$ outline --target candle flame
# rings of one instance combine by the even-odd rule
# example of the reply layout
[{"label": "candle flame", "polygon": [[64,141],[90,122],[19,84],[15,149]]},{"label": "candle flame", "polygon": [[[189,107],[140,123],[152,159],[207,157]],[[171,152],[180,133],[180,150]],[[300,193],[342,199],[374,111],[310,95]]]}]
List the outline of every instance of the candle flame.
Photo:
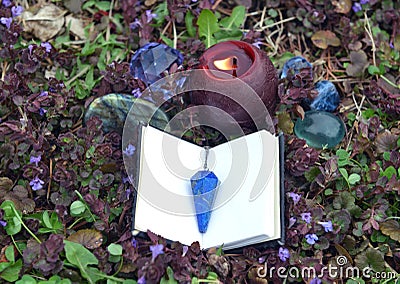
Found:
[{"label": "candle flame", "polygon": [[237,63],[236,65],[237,59],[236,57],[228,57],[228,58],[220,60],[216,60],[213,62],[215,67],[219,69],[220,70],[233,70],[237,69]]}]

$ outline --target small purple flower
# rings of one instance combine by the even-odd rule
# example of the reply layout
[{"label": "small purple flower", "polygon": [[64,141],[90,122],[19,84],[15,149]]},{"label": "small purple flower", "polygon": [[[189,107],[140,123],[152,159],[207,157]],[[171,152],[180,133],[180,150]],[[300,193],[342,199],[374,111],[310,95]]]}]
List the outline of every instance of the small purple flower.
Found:
[{"label": "small purple flower", "polygon": [[332,222],[330,221],[326,221],[328,222],[318,222],[322,227],[323,225],[323,227],[326,233],[327,232],[333,231],[333,229]]},{"label": "small purple flower", "polygon": [[150,246],[150,250],[152,253],[152,261],[154,261],[158,255],[165,253],[163,251],[164,246],[162,244],[158,244],[156,245]]},{"label": "small purple flower", "polygon": [[315,234],[306,234],[305,236],[307,243],[311,245],[315,244],[318,239],[318,236]]},{"label": "small purple flower", "polygon": [[311,213],[309,212],[305,212],[307,213],[301,213],[301,217],[303,221],[305,221],[308,225],[311,221],[312,217],[311,218]]},{"label": "small purple flower", "polygon": [[309,283],[310,284],[322,284],[322,281],[317,277],[313,278]]},{"label": "small purple flower", "polygon": [[137,248],[138,243],[136,239],[134,238],[132,238],[131,243],[134,248]]},{"label": "small purple flower", "polygon": [[7,222],[2,220],[0,220],[0,226],[5,227],[7,224]]},{"label": "small purple flower", "polygon": [[252,45],[258,48],[259,49],[260,49],[260,45],[262,45],[262,42],[261,41],[257,41],[253,43],[252,44]]},{"label": "small purple flower", "polygon": [[266,256],[262,256],[258,258],[258,262],[261,264],[265,262],[266,258]]},{"label": "small purple flower", "polygon": [[38,165],[38,164],[41,160],[41,155],[37,155],[39,156],[31,156],[30,159],[30,163],[35,163],[37,167]]},{"label": "small purple flower", "polygon": [[44,181],[41,180],[37,177],[36,177],[31,181],[29,182],[31,183],[29,183],[33,190],[35,191],[39,190],[43,188]]},{"label": "small purple flower", "polygon": [[23,7],[18,5],[19,6],[13,6],[11,9],[13,19],[14,18],[20,16],[24,10]]},{"label": "small purple flower", "polygon": [[281,261],[285,262],[290,256],[290,253],[288,249],[283,247],[280,247],[278,253],[278,255]]},{"label": "small purple flower", "polygon": [[39,95],[39,97],[49,96],[48,95],[48,91],[42,91]]},{"label": "small purple flower", "polygon": [[124,151],[123,149],[123,154],[128,155],[126,156],[131,156],[135,153],[136,147],[131,144],[128,144],[127,148]]},{"label": "small purple flower", "polygon": [[362,10],[362,8],[360,4],[361,3],[356,2],[352,7],[353,11],[356,13]]},{"label": "small purple flower", "polygon": [[157,17],[157,14],[151,12],[151,10],[146,10],[145,14],[146,12],[147,22],[148,23],[149,23],[153,20],[152,19]]},{"label": "small purple flower", "polygon": [[40,46],[45,48],[46,49],[46,53],[49,53],[51,51],[52,47],[52,46],[51,44],[47,42],[44,42],[40,44]]},{"label": "small purple flower", "polygon": [[1,17],[0,20],[1,23],[7,27],[7,29],[10,29],[12,21],[12,18],[11,17],[7,18],[5,17]]},{"label": "small purple flower", "polygon": [[146,281],[144,276],[143,276],[139,278],[137,282],[139,284],[146,284]]},{"label": "small purple flower", "polygon": [[391,41],[389,44],[389,45],[391,49],[394,49],[394,45]]},{"label": "small purple flower", "polygon": [[138,98],[142,96],[142,92],[141,92],[140,88],[137,88],[132,91],[132,95],[136,98]]},{"label": "small purple flower", "polygon": [[289,229],[291,227],[296,223],[297,219],[294,217],[290,217],[289,222]]},{"label": "small purple flower", "polygon": [[46,112],[47,114],[47,110],[43,108],[39,108],[39,113],[42,117]]},{"label": "small purple flower", "polygon": [[138,27],[142,27],[142,25],[139,19],[136,18],[135,21],[129,24],[130,29],[133,29],[131,30],[138,28]]},{"label": "small purple flower", "polygon": [[298,203],[301,197],[301,195],[293,192],[289,192],[288,194],[290,198],[291,197],[292,198],[295,205]]},{"label": "small purple flower", "polygon": [[369,0],[360,0],[360,4],[364,5],[369,3]]},{"label": "small purple flower", "polygon": [[34,47],[31,43],[28,47],[29,51],[30,55],[31,54]]},{"label": "small purple flower", "polygon": [[188,251],[189,247],[185,245],[182,247],[183,252],[182,253],[182,257],[184,257]]},{"label": "small purple flower", "polygon": [[3,6],[8,7],[12,5],[11,1],[9,0],[3,0],[2,2]]}]

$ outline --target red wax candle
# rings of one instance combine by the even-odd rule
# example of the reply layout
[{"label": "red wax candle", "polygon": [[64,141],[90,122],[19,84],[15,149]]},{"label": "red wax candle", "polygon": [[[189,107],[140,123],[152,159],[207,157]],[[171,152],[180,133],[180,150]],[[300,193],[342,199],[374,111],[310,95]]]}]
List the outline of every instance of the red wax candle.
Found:
[{"label": "red wax candle", "polygon": [[[255,91],[272,117],[276,104],[278,79],[276,70],[270,60],[265,53],[254,46],[245,42],[239,41],[225,41],[217,44],[206,50],[200,58],[200,63],[198,67],[206,72],[206,78],[207,82],[218,81],[234,89],[234,84],[237,84],[236,77],[246,83]],[[251,129],[255,127],[252,119],[265,119],[265,117],[257,117],[252,110],[256,110],[261,101],[252,99],[250,95],[245,93],[234,95],[241,96],[249,96],[246,108],[249,113],[238,103],[229,96],[225,96],[220,94],[208,91],[195,91],[192,95],[192,103],[196,105],[207,105],[219,108],[233,117],[242,127]],[[223,123],[220,113],[214,113],[211,111],[206,114],[213,118],[212,120],[219,124]],[[225,75],[218,72],[223,72],[231,76]]]}]

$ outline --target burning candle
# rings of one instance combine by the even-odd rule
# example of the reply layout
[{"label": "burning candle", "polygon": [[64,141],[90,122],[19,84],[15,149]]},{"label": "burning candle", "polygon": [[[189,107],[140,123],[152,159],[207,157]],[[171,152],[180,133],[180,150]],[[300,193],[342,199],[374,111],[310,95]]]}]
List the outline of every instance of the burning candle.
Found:
[{"label": "burning candle", "polygon": [[[234,85],[236,82],[235,78],[238,78],[249,85],[256,93],[272,116],[275,110],[277,95],[277,91],[278,79],[276,70],[270,60],[265,53],[252,45],[241,41],[225,41],[217,44],[206,50],[200,58],[200,63],[198,67],[206,72],[206,80],[222,82],[226,84]],[[248,103],[246,107],[249,113],[238,103],[227,96],[208,91],[195,91],[192,95],[192,103],[196,105],[207,105],[219,108],[233,117],[240,126],[250,129],[254,129],[253,116],[252,110],[259,106],[260,101],[254,100],[246,93],[240,94],[240,96],[249,96]],[[222,123],[220,113],[213,113],[212,110],[206,114],[211,116],[216,123]],[[266,119],[262,117],[258,119]]]}]

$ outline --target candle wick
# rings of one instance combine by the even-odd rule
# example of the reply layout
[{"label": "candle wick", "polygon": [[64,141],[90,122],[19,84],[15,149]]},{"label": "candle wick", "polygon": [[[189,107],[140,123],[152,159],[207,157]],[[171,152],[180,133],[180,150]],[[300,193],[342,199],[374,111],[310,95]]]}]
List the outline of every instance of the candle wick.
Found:
[{"label": "candle wick", "polygon": [[232,74],[233,73],[232,75],[235,77],[237,77],[237,70],[236,72],[237,66],[237,59],[238,58],[234,57],[232,59],[232,72],[233,70]]}]

